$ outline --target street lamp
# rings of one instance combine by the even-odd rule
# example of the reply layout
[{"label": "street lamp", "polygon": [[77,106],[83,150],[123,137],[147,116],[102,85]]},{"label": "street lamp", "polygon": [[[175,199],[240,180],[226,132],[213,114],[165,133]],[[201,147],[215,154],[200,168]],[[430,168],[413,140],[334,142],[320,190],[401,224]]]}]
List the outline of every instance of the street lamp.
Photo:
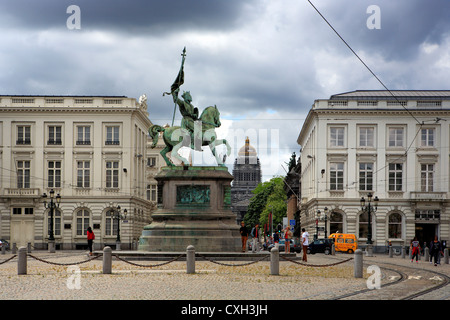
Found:
[{"label": "street lamp", "polygon": [[[54,240],[55,242],[54,233],[54,210],[55,208],[59,208],[61,200],[61,197],[59,193],[57,194],[55,199],[55,192],[52,188],[49,192],[49,195],[50,201],[48,204],[47,199],[47,195],[45,192],[42,196],[44,204],[45,209],[50,209],[50,216],[49,235],[49,239],[48,237],[49,245],[49,250],[50,252],[54,252]],[[56,202],[53,201],[56,200]]]},{"label": "street lamp", "polygon": [[318,232],[319,226],[318,228],[318,223],[320,216],[321,212],[319,209],[317,212],[316,221],[315,219],[316,227],[316,234],[314,236],[314,240],[317,240],[318,238]]},{"label": "street lamp", "polygon": [[328,209],[326,206],[324,209],[324,218],[323,218],[325,223],[324,232],[324,237],[326,240],[327,236],[327,227],[328,213]]},{"label": "street lamp", "polygon": [[124,209],[123,211],[123,215],[121,212],[121,207],[119,206],[116,207],[118,208],[114,208],[110,210],[110,213],[113,219],[113,220],[117,220],[117,231],[116,246],[116,250],[120,250],[120,241],[121,243],[120,236],[120,220],[125,220],[127,216],[127,209]]},{"label": "street lamp", "polygon": [[360,201],[362,211],[366,211],[368,214],[368,227],[367,242],[365,242],[369,245],[372,245],[372,233],[371,216],[371,212],[375,213],[377,210],[378,203],[379,199],[376,195],[374,199],[373,198],[374,206],[371,206],[372,200],[372,195],[370,192],[367,196],[368,200],[366,205],[365,199],[363,196]]}]

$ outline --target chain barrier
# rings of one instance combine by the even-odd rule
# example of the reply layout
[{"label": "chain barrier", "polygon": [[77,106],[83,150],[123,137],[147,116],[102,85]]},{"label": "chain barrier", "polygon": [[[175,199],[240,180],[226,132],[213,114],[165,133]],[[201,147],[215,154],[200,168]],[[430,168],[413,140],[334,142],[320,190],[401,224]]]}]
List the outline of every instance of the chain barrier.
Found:
[{"label": "chain barrier", "polygon": [[13,255],[13,256],[8,259],[7,259],[4,261],[0,262],[0,266],[1,265],[10,261],[18,255]]},{"label": "chain barrier", "polygon": [[218,265],[235,267],[238,266],[245,266],[257,263],[258,262],[260,262],[270,257],[268,256],[266,256],[258,260],[247,263],[241,264],[229,264],[223,263],[210,259],[203,255],[199,254],[197,254],[197,255],[206,260],[212,263],[218,264]]},{"label": "chain barrier", "polygon": [[45,263],[53,265],[66,266],[73,265],[77,265],[89,262],[99,258],[101,255],[96,256],[87,260],[73,263],[60,263],[48,261],[42,259],[37,257],[30,254],[26,255],[28,256],[35,259],[36,260]]},{"label": "chain barrier", "polygon": [[299,262],[280,255],[281,258],[291,262],[297,264],[304,266],[311,267],[329,267],[341,264],[349,261],[353,259],[353,257],[348,259],[331,264],[319,265],[313,265]]},{"label": "chain barrier", "polygon": [[182,254],[169,261],[163,263],[151,265],[147,265],[139,264],[129,261],[119,257],[118,255],[114,255],[114,257],[121,261],[122,261],[131,265],[137,266],[140,267],[147,267],[149,268],[163,266],[169,264],[178,260],[186,254]]}]

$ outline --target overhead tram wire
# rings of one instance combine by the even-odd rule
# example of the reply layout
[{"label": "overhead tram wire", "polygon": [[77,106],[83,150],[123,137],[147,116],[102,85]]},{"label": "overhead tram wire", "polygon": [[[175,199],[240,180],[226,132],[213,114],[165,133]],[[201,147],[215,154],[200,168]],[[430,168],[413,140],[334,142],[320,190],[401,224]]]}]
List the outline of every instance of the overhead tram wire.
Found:
[{"label": "overhead tram wire", "polygon": [[322,18],[336,34],[344,43],[358,59],[369,71],[376,79],[394,98],[410,115],[411,117],[415,119],[417,123],[421,126],[424,124],[418,120],[412,113],[410,110],[405,107],[391,91],[387,87],[379,78],[369,67],[359,56],[343,38],[337,31],[330,23],[322,14],[312,3],[310,0],[307,0],[310,4]]}]

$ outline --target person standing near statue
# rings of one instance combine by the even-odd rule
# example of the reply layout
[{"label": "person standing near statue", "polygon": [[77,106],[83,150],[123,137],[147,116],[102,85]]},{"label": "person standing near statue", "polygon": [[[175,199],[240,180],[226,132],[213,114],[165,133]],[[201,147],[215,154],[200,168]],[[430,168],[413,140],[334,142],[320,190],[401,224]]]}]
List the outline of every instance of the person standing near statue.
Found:
[{"label": "person standing near statue", "polygon": [[247,246],[248,235],[248,231],[245,225],[244,221],[241,221],[241,225],[240,230],[242,245],[242,252],[246,252]]},{"label": "person standing near statue", "polygon": [[257,223],[253,228],[251,232],[251,236],[253,237],[252,242],[252,251],[253,253],[259,251],[259,224]]}]

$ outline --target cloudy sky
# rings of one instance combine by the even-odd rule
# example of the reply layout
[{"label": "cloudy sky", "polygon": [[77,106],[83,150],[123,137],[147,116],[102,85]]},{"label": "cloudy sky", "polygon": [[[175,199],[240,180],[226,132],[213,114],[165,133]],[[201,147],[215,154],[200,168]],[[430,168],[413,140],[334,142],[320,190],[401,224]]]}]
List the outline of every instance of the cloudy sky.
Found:
[{"label": "cloudy sky", "polygon": [[[221,112],[222,126],[219,137],[228,139],[234,151],[227,161],[230,168],[247,135],[257,149],[262,166],[264,180],[270,179],[273,175],[282,174],[292,152],[300,153],[296,140],[307,113],[315,99],[328,98],[333,94],[356,90],[384,89],[329,27],[307,0],[108,0],[38,0],[0,0],[0,95],[123,95],[136,98],[145,93],[148,97],[149,113],[153,123],[163,125],[172,121],[173,103],[170,96],[163,97],[162,92],[169,91],[180,67],[182,49],[186,45],[185,82],[181,89],[192,93],[193,102],[200,110],[215,104]],[[450,89],[450,0],[310,0],[389,89]],[[80,20],[75,20],[75,12],[66,10],[71,4],[80,8]],[[379,9],[378,14],[368,8],[373,5]],[[80,29],[71,28],[77,21]],[[377,22],[379,28],[368,28]],[[181,119],[177,110],[176,123]]]}]

